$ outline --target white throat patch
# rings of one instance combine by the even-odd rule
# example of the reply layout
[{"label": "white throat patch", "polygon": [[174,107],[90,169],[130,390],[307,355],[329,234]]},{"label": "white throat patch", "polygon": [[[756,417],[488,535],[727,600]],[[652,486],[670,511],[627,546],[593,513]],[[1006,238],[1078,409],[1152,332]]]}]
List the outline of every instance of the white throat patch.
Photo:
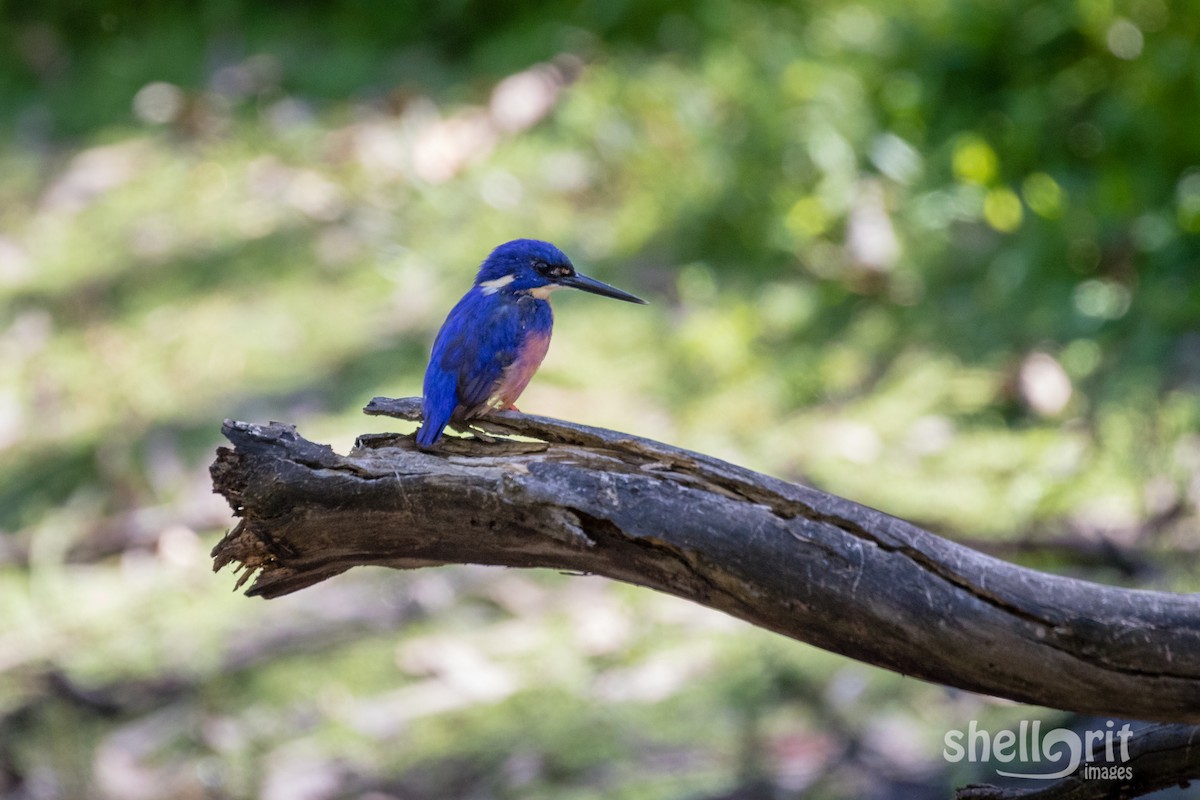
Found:
[{"label": "white throat patch", "polygon": [[529,294],[538,299],[545,300],[549,298],[550,293],[562,287],[552,284],[544,286],[538,287],[529,290]]},{"label": "white throat patch", "polygon": [[482,282],[479,284],[484,295],[492,295],[498,292],[502,288],[513,282],[516,277],[512,274],[508,274],[496,279]]}]

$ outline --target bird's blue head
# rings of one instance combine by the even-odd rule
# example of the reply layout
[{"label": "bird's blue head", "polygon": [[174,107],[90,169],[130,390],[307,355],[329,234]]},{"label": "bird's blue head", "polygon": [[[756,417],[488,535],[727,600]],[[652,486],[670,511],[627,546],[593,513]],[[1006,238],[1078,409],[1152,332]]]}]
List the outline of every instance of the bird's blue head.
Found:
[{"label": "bird's blue head", "polygon": [[504,293],[509,294],[529,293],[540,299],[546,299],[551,291],[560,287],[576,288],[604,296],[636,303],[645,303],[642,299],[579,273],[565,254],[549,242],[529,239],[517,239],[496,247],[482,264],[474,283],[486,294]]}]

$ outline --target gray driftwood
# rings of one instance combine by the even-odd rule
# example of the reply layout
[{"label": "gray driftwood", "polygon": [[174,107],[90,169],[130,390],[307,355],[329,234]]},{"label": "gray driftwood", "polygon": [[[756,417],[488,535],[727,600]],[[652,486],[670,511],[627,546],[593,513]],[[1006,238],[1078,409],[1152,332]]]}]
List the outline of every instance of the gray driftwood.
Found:
[{"label": "gray driftwood", "polygon": [[[650,440],[537,416],[500,412],[479,424],[488,431],[537,439],[481,441],[450,437],[433,453],[417,451],[410,434],[364,435],[347,457],[303,439],[291,425],[227,422],[223,429],[235,448],[221,448],[212,470],[215,485],[242,519],[213,551],[216,568],[235,562],[254,578],[248,593],[269,598],[287,594],[363,564],[405,569],[457,563],[534,567],[593,573],[687,598],[770,630],[876,665],[940,684],[1077,712],[1170,722],[1200,722],[1200,601],[1194,596],[1114,588],[1021,568],[947,541],[894,517],[841,498]],[[419,399],[374,399],[366,413],[419,420]]]}]

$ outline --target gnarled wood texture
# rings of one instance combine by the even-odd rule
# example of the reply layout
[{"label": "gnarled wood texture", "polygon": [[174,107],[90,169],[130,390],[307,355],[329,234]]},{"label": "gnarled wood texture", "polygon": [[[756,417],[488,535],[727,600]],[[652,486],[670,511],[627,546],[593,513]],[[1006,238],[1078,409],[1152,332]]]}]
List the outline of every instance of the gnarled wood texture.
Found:
[{"label": "gnarled wood texture", "polygon": [[[484,441],[448,437],[440,450],[417,451],[411,435],[364,435],[346,457],[301,438],[290,425],[227,422],[223,429],[235,447],[221,449],[211,471],[216,486],[243,519],[214,550],[216,568],[235,562],[255,576],[248,594],[274,598],[364,564],[404,569],[458,563],[550,568],[599,574],[693,600],[776,632],[882,667],[945,685],[1079,712],[1173,722],[1200,722],[1200,601],[1195,597],[1108,587],[1014,566],[945,540],[901,520],[844,499],[650,440],[541,417],[501,412],[480,423],[487,431],[537,439]],[[374,399],[366,412],[419,420],[419,399]]]}]

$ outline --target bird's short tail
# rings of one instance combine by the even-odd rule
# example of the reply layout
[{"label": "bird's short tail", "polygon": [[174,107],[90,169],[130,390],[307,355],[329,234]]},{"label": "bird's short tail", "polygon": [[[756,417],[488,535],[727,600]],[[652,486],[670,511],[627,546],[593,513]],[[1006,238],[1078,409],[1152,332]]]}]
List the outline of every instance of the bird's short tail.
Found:
[{"label": "bird's short tail", "polygon": [[445,423],[440,424],[434,424],[430,420],[426,419],[422,424],[416,435],[416,442],[419,448],[424,449],[429,449],[440,440]]},{"label": "bird's short tail", "polygon": [[429,449],[439,441],[446,425],[449,421],[450,414],[433,407],[427,400],[423,405],[424,418],[421,426],[416,434],[416,443],[420,449]]}]

